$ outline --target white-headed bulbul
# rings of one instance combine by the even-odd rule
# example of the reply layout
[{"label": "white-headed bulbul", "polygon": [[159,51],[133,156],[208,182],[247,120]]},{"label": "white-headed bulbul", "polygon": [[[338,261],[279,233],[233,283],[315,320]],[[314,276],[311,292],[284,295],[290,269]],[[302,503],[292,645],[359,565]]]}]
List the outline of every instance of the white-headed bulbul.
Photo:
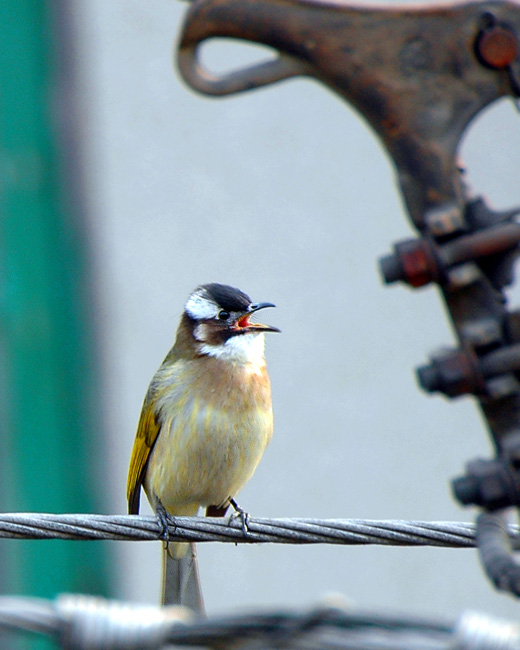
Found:
[{"label": "white-headed bulbul", "polygon": [[[208,516],[223,516],[233,498],[252,476],[272,435],[273,425],[270,384],[264,356],[264,332],[280,330],[250,320],[254,313],[266,307],[274,307],[273,303],[255,303],[242,291],[226,285],[214,283],[200,286],[189,296],[178,327],[175,343],[151,381],[143,404],[129,467],[127,494],[129,514],[138,514],[141,485],[145,491],[152,507],[159,515],[193,516],[204,506]],[[171,543],[165,553],[163,584],[163,604],[184,604],[200,612],[203,608],[198,578],[194,544]]]}]

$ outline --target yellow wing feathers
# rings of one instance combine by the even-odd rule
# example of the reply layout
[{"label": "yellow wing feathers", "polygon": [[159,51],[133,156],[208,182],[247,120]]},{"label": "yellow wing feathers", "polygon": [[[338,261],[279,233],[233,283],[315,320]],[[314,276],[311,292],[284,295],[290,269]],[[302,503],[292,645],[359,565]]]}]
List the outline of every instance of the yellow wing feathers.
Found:
[{"label": "yellow wing feathers", "polygon": [[129,514],[138,514],[139,510],[140,490],[142,485],[149,456],[159,433],[161,425],[151,404],[153,400],[149,393],[145,399],[141,413],[131,457],[127,482],[127,490],[128,510]]}]

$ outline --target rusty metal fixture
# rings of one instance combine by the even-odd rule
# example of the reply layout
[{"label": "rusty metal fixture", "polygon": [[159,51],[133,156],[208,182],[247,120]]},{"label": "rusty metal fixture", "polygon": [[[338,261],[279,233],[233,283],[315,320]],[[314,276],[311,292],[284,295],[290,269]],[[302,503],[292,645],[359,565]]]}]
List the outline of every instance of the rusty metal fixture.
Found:
[{"label": "rusty metal fixture", "polygon": [[416,288],[434,282],[441,284],[449,284],[449,268],[468,262],[491,257],[503,252],[515,249],[520,242],[520,225],[516,223],[508,223],[490,227],[484,230],[458,237],[445,244],[436,244],[431,238],[411,239],[394,244],[394,253],[380,259],[380,265],[383,277],[386,283],[402,281]]},{"label": "rusty metal fixture", "polygon": [[477,51],[482,62],[496,69],[506,69],[514,60],[518,51],[518,44],[514,35],[509,29],[495,25],[494,27],[483,32],[477,42]]},{"label": "rusty metal fixture", "polygon": [[[510,376],[507,382],[503,380],[511,373],[518,373],[520,369],[520,344],[517,343],[506,347],[502,347],[479,357],[472,348],[458,349],[445,351],[441,354],[434,357],[429,365],[422,366],[416,370],[419,383],[426,392],[440,392],[449,397],[456,397],[466,394],[474,394],[486,398],[501,398],[517,392],[520,388],[520,384],[515,376]],[[497,377],[501,378],[500,384],[489,380]]]},{"label": "rusty metal fixture", "polygon": [[441,269],[437,255],[438,251],[432,241],[425,238],[420,239],[409,239],[395,244],[393,254],[380,258],[380,267],[384,280],[387,284],[402,281],[415,288],[421,287],[433,282],[440,282]]},{"label": "rusty metal fixture", "polygon": [[467,464],[465,476],[455,479],[452,483],[452,489],[457,499],[464,505],[478,505],[489,510],[495,510],[508,507],[513,504],[520,505],[520,486],[518,482],[518,476],[514,468],[496,460],[489,460],[477,459]]},{"label": "rusty metal fixture", "polygon": [[466,394],[483,394],[485,390],[485,382],[476,356],[471,349],[459,349],[447,351],[431,360],[430,364],[417,369],[418,381],[422,388],[428,392],[441,392],[450,397],[456,397]]},{"label": "rusty metal fixture", "polygon": [[[498,98],[515,92],[507,68],[520,66],[515,46],[520,28],[520,8],[511,2],[477,2],[426,6],[370,7],[355,6],[333,0],[195,0],[186,15],[177,53],[179,71],[189,85],[205,94],[224,95],[249,90],[295,76],[311,76],[321,81],[353,104],[370,123],[385,144],[397,167],[401,187],[409,212],[417,227],[422,230],[429,211],[444,206],[456,205],[462,210],[463,198],[456,152],[463,131],[478,112]],[[270,46],[278,54],[265,62],[226,74],[216,75],[205,69],[200,62],[199,50],[204,41],[217,37],[241,39]],[[475,53],[476,47],[489,64],[484,66]]]},{"label": "rusty metal fixture", "polygon": [[482,28],[477,38],[475,45],[475,51],[480,60],[483,64],[495,69],[505,69],[513,63],[518,53],[518,44],[516,36],[513,30],[509,25],[497,23],[494,14],[483,15],[482,24]]},{"label": "rusty metal fixture", "polygon": [[[371,6],[351,5],[342,0],[194,0],[186,15],[177,51],[179,69],[186,83],[202,93],[217,96],[250,90],[299,75],[316,78],[358,109],[376,132],[392,158],[405,205],[420,237],[395,244],[394,252],[380,260],[385,282],[404,281],[414,288],[435,282],[441,291],[461,347],[439,356],[418,371],[419,381],[427,391],[439,391],[452,398],[466,393],[475,395],[488,424],[497,455],[495,460],[470,463],[467,475],[454,481],[455,496],[464,504],[473,503],[491,509],[520,504],[520,313],[508,311],[503,289],[513,281],[513,265],[520,249],[520,226],[513,221],[517,211],[493,212],[483,200],[469,197],[456,157],[462,136],[471,121],[487,106],[503,96],[520,97],[520,3],[502,0],[467,1],[429,5]],[[211,38],[240,39],[269,46],[275,55],[266,61],[228,74],[215,75],[201,66],[200,47]]]}]

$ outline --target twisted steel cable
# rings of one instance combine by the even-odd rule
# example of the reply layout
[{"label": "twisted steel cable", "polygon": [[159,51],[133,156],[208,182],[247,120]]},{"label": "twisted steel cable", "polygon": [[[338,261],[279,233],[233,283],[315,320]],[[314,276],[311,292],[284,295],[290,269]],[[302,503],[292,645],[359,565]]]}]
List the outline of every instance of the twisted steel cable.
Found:
[{"label": "twisted steel cable", "polygon": [[279,610],[256,612],[233,616],[195,617],[186,608],[139,605],[80,595],[63,595],[52,601],[19,597],[0,597],[0,627],[50,636],[64,650],[158,650],[169,645],[214,648],[231,647],[242,650],[368,650],[517,650],[520,643],[520,633],[518,625],[470,612],[463,615],[457,623],[403,616],[399,617],[351,611],[327,603],[308,611]]},{"label": "twisted steel cable", "polygon": [[[472,523],[387,520],[270,518],[248,517],[247,531],[243,531],[241,521],[237,518],[176,517],[168,529],[171,540],[201,542],[216,541],[232,543],[334,544],[357,545],[371,544],[407,546],[432,546],[458,548],[475,547],[475,527]],[[155,516],[79,514],[15,513],[0,514],[0,538],[46,539],[53,538],[83,540],[109,540],[148,541],[163,539],[163,529]],[[511,525],[507,530],[513,549],[520,549],[520,527]]]}]

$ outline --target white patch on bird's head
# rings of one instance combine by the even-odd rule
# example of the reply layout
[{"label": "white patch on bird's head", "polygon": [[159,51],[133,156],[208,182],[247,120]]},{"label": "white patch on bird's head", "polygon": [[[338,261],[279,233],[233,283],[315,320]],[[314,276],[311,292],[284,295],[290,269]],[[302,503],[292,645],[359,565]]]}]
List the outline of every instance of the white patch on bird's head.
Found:
[{"label": "white patch on bird's head", "polygon": [[265,338],[263,332],[250,332],[232,336],[223,343],[217,345],[213,345],[206,343],[201,344],[199,349],[201,353],[222,360],[243,364],[250,364],[257,367],[258,370],[265,366],[265,359],[264,355],[265,345]]},{"label": "white patch on bird's head", "polygon": [[188,315],[190,317],[195,320],[202,320],[211,319],[216,317],[220,309],[218,305],[213,300],[209,298],[206,291],[199,289],[190,295],[185,306],[185,311]]}]

